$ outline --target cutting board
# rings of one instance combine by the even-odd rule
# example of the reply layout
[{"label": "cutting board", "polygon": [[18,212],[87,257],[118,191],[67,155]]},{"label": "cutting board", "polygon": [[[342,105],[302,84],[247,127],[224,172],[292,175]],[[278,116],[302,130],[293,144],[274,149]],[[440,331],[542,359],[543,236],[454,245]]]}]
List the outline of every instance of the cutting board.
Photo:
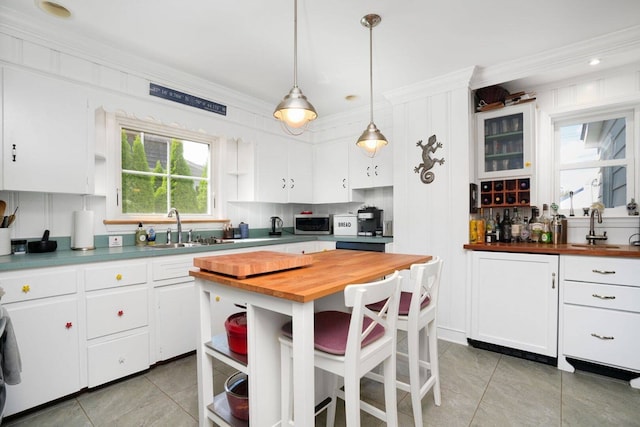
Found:
[{"label": "cutting board", "polygon": [[267,251],[257,251],[245,253],[194,258],[194,266],[207,271],[234,276],[239,279],[243,279],[249,276],[273,272],[311,265],[313,261],[312,255],[304,255]]}]

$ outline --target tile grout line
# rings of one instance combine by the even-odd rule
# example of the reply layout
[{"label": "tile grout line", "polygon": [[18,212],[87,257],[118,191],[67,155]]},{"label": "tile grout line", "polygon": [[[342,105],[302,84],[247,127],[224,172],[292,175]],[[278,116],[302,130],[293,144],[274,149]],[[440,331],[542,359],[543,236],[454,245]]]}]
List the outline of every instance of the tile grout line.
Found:
[{"label": "tile grout line", "polygon": [[477,414],[477,412],[483,400],[488,389],[489,385],[491,382],[499,364],[503,357],[503,356],[504,355],[500,354],[496,364],[491,375],[486,384],[483,392],[481,398],[480,398],[469,423],[469,426],[471,426],[473,421],[475,418]]}]

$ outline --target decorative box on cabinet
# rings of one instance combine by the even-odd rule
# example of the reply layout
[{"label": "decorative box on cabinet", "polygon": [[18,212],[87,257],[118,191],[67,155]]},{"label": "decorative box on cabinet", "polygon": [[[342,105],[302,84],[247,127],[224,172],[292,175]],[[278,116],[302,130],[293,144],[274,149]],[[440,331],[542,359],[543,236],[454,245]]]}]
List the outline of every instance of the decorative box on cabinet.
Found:
[{"label": "decorative box on cabinet", "polygon": [[531,176],[533,172],[534,120],[535,103],[527,103],[522,105],[518,105],[476,114],[477,128],[477,178],[484,179]]},{"label": "decorative box on cabinet", "polygon": [[87,267],[85,273],[86,306],[87,312],[87,346],[88,386],[93,387],[146,369],[150,366],[149,333],[149,308],[147,282],[147,262],[114,262]]},{"label": "decorative box on cabinet", "polygon": [[21,357],[22,365],[21,383],[14,385],[7,385],[7,397],[4,415],[8,416],[51,401],[78,391],[82,388],[81,377],[80,341],[78,315],[77,274],[74,268],[51,268],[9,272],[0,274],[0,286],[6,291],[1,302],[11,318]]},{"label": "decorative box on cabinet", "polygon": [[559,332],[559,353],[558,368],[573,372],[575,367],[566,359],[574,359],[639,373],[637,377],[631,380],[632,387],[640,389],[640,308],[640,286],[637,273],[640,268],[640,260],[606,257],[561,256],[561,267],[563,274],[561,297]]}]

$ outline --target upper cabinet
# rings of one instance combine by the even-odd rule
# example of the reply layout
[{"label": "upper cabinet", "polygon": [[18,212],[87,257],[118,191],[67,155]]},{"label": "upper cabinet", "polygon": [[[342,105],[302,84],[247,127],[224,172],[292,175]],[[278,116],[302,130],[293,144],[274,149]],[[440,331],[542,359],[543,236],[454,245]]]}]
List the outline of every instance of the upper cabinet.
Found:
[{"label": "upper cabinet", "polygon": [[313,187],[312,183],[313,173],[312,163],[313,159],[312,145],[303,142],[289,141],[272,136],[266,135],[256,144],[256,201],[282,203],[313,203]]},{"label": "upper cabinet", "polygon": [[53,193],[86,194],[93,194],[94,184],[93,170],[94,164],[92,138],[89,131],[93,126],[94,115],[89,113],[87,92],[84,88],[65,81],[22,70],[4,68],[2,79],[3,120],[2,125],[2,175],[0,179],[0,189],[15,191],[32,191]]},{"label": "upper cabinet", "polygon": [[338,203],[351,201],[350,195],[351,191],[349,187],[349,159],[348,146],[345,141],[335,141],[333,142],[318,144],[313,147],[314,157],[314,172],[313,177],[314,199],[314,203]]},{"label": "upper cabinet", "polygon": [[359,189],[390,186],[393,186],[393,152],[391,143],[379,150],[373,158],[368,157],[361,148],[357,147],[354,139],[349,146],[349,176],[350,184],[352,189]]},{"label": "upper cabinet", "polygon": [[512,106],[476,114],[477,128],[477,179],[501,178],[531,176],[533,172],[534,118],[535,104],[531,102],[525,104]]}]

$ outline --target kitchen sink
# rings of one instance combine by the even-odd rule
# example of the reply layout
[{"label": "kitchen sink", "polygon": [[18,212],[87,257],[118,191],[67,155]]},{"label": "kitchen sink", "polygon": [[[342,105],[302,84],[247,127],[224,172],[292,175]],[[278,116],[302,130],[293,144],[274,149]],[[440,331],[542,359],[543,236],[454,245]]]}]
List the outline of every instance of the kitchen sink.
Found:
[{"label": "kitchen sink", "polygon": [[570,246],[579,248],[588,249],[617,249],[621,247],[617,245],[603,244],[594,244],[596,245],[588,244],[571,244]]},{"label": "kitchen sink", "polygon": [[204,242],[198,242],[176,243],[162,244],[148,245],[147,248],[158,249],[173,249],[194,247],[207,246],[212,246],[220,244],[233,243],[235,242],[232,240],[215,239],[210,241]]}]

